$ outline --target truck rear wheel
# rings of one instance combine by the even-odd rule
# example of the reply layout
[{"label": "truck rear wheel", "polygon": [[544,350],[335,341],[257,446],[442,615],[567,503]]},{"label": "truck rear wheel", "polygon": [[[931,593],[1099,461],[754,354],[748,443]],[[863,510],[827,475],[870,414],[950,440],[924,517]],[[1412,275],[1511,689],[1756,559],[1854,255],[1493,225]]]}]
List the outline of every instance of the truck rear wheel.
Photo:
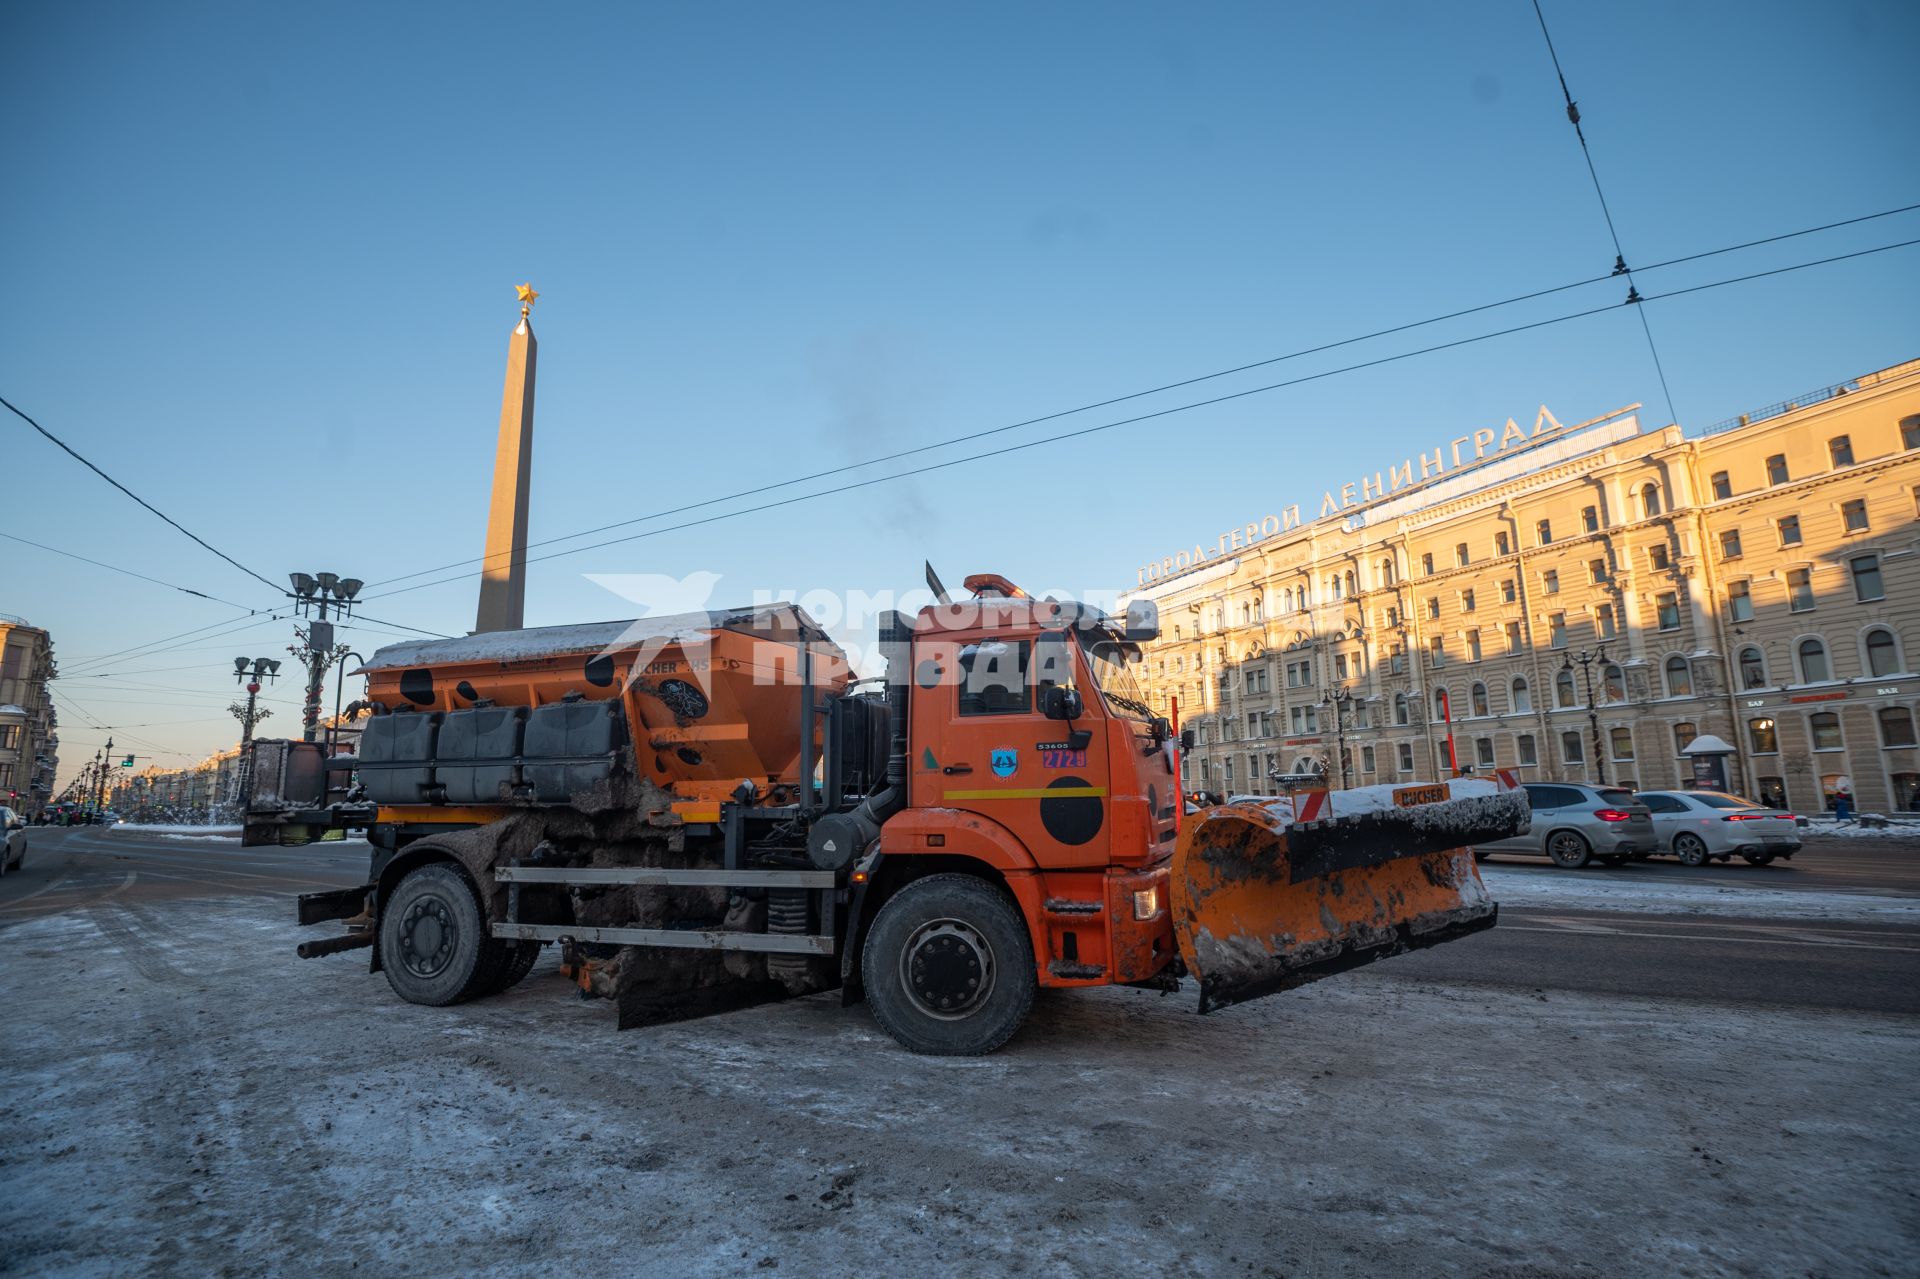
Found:
[{"label": "truck rear wheel", "polygon": [[505,946],[491,938],[476,894],[460,871],[446,863],[431,863],[408,872],[380,910],[380,942],[382,966],[395,993],[410,1003],[442,1007],[486,992],[495,985],[510,957]]},{"label": "truck rear wheel", "polygon": [[1007,895],[982,880],[963,874],[937,874],[910,882],[885,902],[869,931],[862,954],[862,970],[868,1003],[883,1030],[911,1051],[936,1055],[981,1055],[997,1049],[1016,1032],[1029,1013],[1038,983],[1026,923]]}]

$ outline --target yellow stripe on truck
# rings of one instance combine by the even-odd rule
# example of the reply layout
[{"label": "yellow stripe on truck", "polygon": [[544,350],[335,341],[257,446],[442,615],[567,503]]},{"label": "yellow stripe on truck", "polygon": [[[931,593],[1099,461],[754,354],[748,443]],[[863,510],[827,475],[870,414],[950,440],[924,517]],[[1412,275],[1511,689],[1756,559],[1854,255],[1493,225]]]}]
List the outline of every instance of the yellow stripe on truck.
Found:
[{"label": "yellow stripe on truck", "polygon": [[1107,788],[1096,786],[1078,787],[963,790],[944,791],[944,799],[949,801],[964,800],[1074,798],[1105,798],[1108,793]]}]

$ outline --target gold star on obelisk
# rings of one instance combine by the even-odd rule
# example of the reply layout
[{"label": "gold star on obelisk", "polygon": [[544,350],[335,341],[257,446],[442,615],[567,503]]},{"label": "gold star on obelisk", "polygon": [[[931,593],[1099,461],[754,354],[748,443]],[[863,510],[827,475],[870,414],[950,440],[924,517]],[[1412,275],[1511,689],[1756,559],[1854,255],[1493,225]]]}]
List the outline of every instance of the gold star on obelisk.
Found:
[{"label": "gold star on obelisk", "polygon": [[539,295],[533,288],[530,283],[524,283],[516,287],[517,299],[522,305],[522,312],[523,316],[527,315]]}]

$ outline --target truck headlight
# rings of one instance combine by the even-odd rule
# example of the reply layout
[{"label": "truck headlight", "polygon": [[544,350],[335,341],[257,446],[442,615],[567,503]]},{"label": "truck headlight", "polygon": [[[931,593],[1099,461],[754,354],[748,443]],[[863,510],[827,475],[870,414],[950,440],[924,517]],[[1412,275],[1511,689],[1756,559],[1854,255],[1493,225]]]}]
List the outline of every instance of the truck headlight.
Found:
[{"label": "truck headlight", "polygon": [[1136,891],[1133,895],[1133,907],[1135,919],[1139,921],[1149,920],[1157,914],[1159,909],[1157,887]]}]

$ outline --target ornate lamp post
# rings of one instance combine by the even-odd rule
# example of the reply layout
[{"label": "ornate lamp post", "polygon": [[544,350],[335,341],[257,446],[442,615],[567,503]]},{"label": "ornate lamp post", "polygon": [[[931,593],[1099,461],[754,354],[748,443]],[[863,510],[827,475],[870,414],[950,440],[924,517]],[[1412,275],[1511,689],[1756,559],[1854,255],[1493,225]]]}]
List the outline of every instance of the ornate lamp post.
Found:
[{"label": "ornate lamp post", "polygon": [[358,579],[342,578],[332,573],[309,574],[297,572],[289,575],[293,590],[289,593],[301,614],[318,611],[300,636],[304,643],[291,650],[309,670],[303,713],[303,740],[310,742],[318,739],[325,672],[336,656],[333,623],[327,619],[329,607],[342,616],[349,615],[353,601],[364,584]]},{"label": "ornate lamp post", "polygon": [[247,658],[243,656],[233,659],[236,680],[246,687],[247,699],[244,705],[235,701],[228,709],[243,724],[239,758],[235,781],[235,800],[244,810],[250,798],[251,788],[251,738],[255,724],[272,714],[270,708],[256,708],[256,699],[264,680],[276,679],[281,662],[266,658]]},{"label": "ornate lamp post", "polygon": [[1341,788],[1349,788],[1349,756],[1344,740],[1345,713],[1352,700],[1351,690],[1343,686],[1336,686],[1322,700],[1322,706],[1330,710],[1334,718],[1336,733],[1336,745]]},{"label": "ornate lamp post", "polygon": [[1583,650],[1576,654],[1570,654],[1563,661],[1562,670],[1570,673],[1576,661],[1581,668],[1585,684],[1587,712],[1589,716],[1595,772],[1598,785],[1605,786],[1606,782],[1603,751],[1597,713],[1597,706],[1591,674],[1591,666],[1596,663],[1604,666],[1608,660],[1602,643],[1594,652]]}]

